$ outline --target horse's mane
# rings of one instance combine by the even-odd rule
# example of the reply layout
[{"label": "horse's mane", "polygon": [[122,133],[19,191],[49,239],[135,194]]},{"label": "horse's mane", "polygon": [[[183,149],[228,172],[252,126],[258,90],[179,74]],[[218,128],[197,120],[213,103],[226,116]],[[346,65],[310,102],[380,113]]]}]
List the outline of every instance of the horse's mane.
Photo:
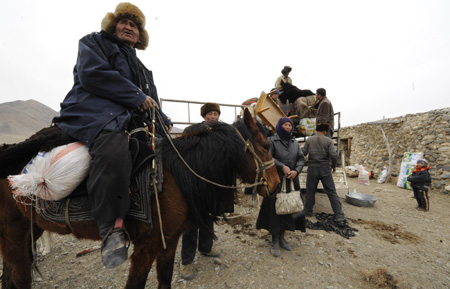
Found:
[{"label": "horse's mane", "polygon": [[[221,122],[215,122],[209,125],[209,129],[204,129],[204,126],[200,126],[201,129],[173,140],[177,149],[192,169],[201,176],[212,181],[223,185],[232,186],[236,185],[236,174],[239,168],[244,164],[245,158],[244,144],[234,127],[238,129],[245,139],[251,138],[251,133],[242,119],[235,122],[234,126]],[[163,164],[174,176],[188,203],[191,216],[198,225],[208,218],[218,219],[216,217],[232,210],[235,190],[219,187],[202,180],[189,171],[177,155],[168,140],[163,141]]]},{"label": "horse's mane", "polygon": [[8,175],[21,173],[21,171],[28,162],[40,152],[45,152],[49,151],[55,147],[66,144],[73,141],[68,135],[62,134],[60,129],[55,126],[53,127],[47,127],[42,129],[21,143],[11,144],[3,144],[0,148],[0,179],[6,178]]}]

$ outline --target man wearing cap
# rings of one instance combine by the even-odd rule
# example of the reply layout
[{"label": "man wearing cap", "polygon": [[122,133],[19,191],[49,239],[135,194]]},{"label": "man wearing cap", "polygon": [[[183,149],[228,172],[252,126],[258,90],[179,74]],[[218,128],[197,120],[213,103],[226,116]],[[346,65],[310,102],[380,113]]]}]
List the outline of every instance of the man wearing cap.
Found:
[{"label": "man wearing cap", "polygon": [[[159,101],[152,74],[137,57],[136,49],[145,50],[148,45],[149,37],[145,27],[145,16],[139,8],[129,3],[119,3],[113,13],[107,13],[101,23],[101,31],[88,34],[79,41],[78,56],[74,71],[74,85],[61,104],[60,116],[53,119],[53,123],[72,138],[88,146],[91,157],[87,187],[92,204],[92,213],[98,224],[100,236],[102,240],[102,261],[107,268],[115,268],[128,259],[123,221],[130,206],[129,187],[132,168],[132,162],[126,130],[132,114],[139,110],[146,111],[154,107],[159,109]],[[171,129],[172,123],[168,117],[160,111],[164,123],[159,123]]]},{"label": "man wearing cap", "polygon": [[333,107],[330,101],[326,96],[326,91],[324,88],[320,88],[316,90],[316,98],[319,102],[319,104],[317,112],[316,121],[317,124],[324,124],[328,125],[328,130],[326,136],[330,137],[331,139],[334,133],[334,112]]},{"label": "man wearing cap", "polygon": [[289,66],[284,66],[284,67],[281,72],[282,75],[278,77],[275,83],[275,88],[280,91],[282,92],[283,90],[283,88],[281,84],[282,82],[284,83],[288,83],[292,85],[292,80],[289,76],[290,71],[291,73],[292,68]]},{"label": "man wearing cap", "polygon": [[324,124],[320,124],[316,126],[317,133],[313,136],[309,137],[302,148],[303,154],[308,157],[308,164],[306,186],[306,200],[304,210],[307,217],[311,217],[313,214],[313,209],[315,202],[315,195],[317,188],[318,182],[321,181],[329,199],[334,215],[336,221],[344,221],[345,217],[342,209],[342,205],[337,194],[332,174],[335,171],[337,163],[337,154],[331,139],[326,136],[328,129],[328,125]]},{"label": "man wearing cap", "polygon": [[[192,229],[183,234],[181,254],[181,265],[180,267],[181,277],[186,280],[191,280],[194,276],[194,270],[192,264],[196,254],[197,248],[201,255],[209,257],[220,257],[220,252],[213,247],[213,240],[214,224],[212,220],[205,222],[205,227],[194,226]],[[221,113],[220,106],[216,103],[207,102],[200,108],[201,116],[205,119],[202,123],[189,126],[183,131],[183,135],[194,133],[196,130],[201,129],[210,124],[218,121]]]}]

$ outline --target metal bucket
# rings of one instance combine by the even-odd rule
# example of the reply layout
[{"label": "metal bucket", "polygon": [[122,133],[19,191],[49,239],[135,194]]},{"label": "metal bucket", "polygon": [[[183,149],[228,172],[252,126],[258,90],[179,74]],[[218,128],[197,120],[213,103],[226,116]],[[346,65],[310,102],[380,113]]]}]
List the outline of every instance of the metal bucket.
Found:
[{"label": "metal bucket", "polygon": [[356,206],[365,207],[372,207],[376,201],[378,199],[374,196],[369,195],[365,194],[354,191],[350,193],[346,193],[346,201],[351,204]]}]

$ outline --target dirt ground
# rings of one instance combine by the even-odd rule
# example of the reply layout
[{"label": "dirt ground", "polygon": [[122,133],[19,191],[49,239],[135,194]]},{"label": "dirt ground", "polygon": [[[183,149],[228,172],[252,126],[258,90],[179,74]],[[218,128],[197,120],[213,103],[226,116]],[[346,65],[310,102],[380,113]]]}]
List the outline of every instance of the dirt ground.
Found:
[{"label": "dirt ground", "polygon": [[[416,211],[416,201],[410,197],[411,191],[399,188],[392,184],[379,184],[372,179],[370,186],[358,184],[356,178],[349,178],[349,191],[355,190],[378,197],[374,207],[357,207],[345,202],[346,188],[338,189],[349,226],[358,230],[355,236],[347,239],[335,233],[318,230],[309,230],[305,233],[299,232],[287,232],[287,239],[293,248],[292,252],[282,251],[281,257],[277,258],[270,255],[270,234],[255,229],[257,209],[252,209],[252,196],[240,194],[235,215],[242,215],[232,219],[229,224],[223,222],[215,227],[219,238],[214,245],[222,252],[221,259],[197,256],[194,262],[196,273],[192,281],[181,280],[179,268],[180,258],[178,249],[172,284],[173,288],[373,288],[450,288],[450,196],[432,192],[430,199],[430,212]],[[97,242],[77,240],[70,236],[54,236],[52,250],[48,255],[38,257],[38,267],[42,275],[35,275],[34,288],[123,288],[127,277],[129,262],[109,271],[102,266],[99,251],[77,258],[75,253],[97,246]],[[326,194],[317,193],[314,212],[332,213]],[[149,275],[146,288],[157,288],[154,266]],[[314,216],[311,221],[316,221]]]}]

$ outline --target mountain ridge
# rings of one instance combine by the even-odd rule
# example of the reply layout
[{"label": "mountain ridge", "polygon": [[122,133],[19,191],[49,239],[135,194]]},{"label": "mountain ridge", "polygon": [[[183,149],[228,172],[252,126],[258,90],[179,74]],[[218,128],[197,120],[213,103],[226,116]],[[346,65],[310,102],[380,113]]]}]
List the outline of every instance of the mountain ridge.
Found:
[{"label": "mountain ridge", "polygon": [[[0,144],[10,144],[22,142],[44,127],[50,126],[53,118],[60,113],[43,104],[35,100],[31,99],[29,100],[20,100],[2,103],[0,103]],[[182,129],[174,127],[172,131],[174,133],[181,133]]]},{"label": "mountain ridge", "polygon": [[21,142],[43,128],[51,125],[52,119],[60,113],[35,100],[29,99],[31,100],[20,100],[2,103],[0,105],[0,144],[6,143],[8,144]]}]

